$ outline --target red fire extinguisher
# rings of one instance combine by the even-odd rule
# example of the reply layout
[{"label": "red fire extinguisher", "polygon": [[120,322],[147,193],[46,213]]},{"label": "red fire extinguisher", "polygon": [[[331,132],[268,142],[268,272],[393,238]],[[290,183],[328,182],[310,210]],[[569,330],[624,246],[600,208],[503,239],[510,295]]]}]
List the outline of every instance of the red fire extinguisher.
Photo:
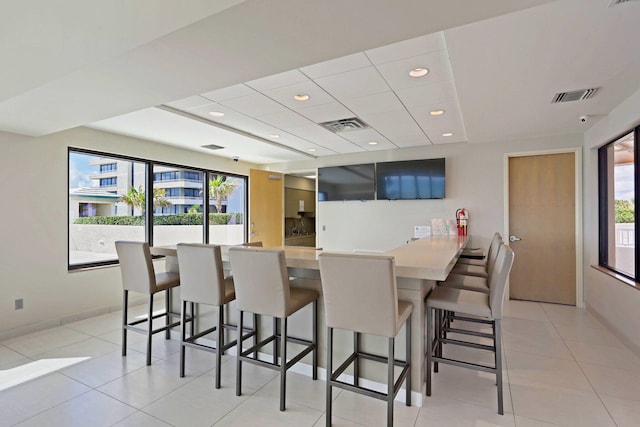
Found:
[{"label": "red fire extinguisher", "polygon": [[467,209],[461,208],[456,210],[456,215],[457,227],[458,231],[458,235],[467,235],[468,231],[468,214],[466,210]]}]

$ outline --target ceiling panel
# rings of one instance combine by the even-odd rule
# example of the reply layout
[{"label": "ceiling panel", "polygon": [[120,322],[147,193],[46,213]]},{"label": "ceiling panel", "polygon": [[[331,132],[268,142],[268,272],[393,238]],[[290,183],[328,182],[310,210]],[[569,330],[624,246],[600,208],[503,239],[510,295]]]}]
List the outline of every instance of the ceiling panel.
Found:
[{"label": "ceiling panel", "polygon": [[287,109],[281,104],[260,93],[254,93],[254,94],[237,98],[230,99],[220,102],[221,104],[241,113],[251,116],[256,116],[279,112]]},{"label": "ceiling panel", "polygon": [[320,86],[339,100],[353,98],[388,91],[390,90],[388,86],[384,80],[373,66],[364,68],[322,78],[315,80]]},{"label": "ceiling panel", "polygon": [[442,32],[430,34],[372,49],[365,51],[365,53],[372,63],[377,65],[395,61],[402,59],[416,56],[442,50],[446,50],[446,45],[444,36]]},{"label": "ceiling panel", "polygon": [[265,123],[284,130],[313,124],[314,123],[297,113],[290,110],[285,110],[267,115],[256,116],[257,119]]},{"label": "ceiling panel", "polygon": [[[336,100],[315,83],[311,81],[305,81],[307,82],[300,83],[265,91],[264,94],[279,103],[293,110],[297,110],[303,108],[333,102]],[[305,101],[299,101],[294,99],[294,95],[302,94],[309,95],[309,99]]]},{"label": "ceiling panel", "polygon": [[245,84],[254,89],[260,92],[291,85],[293,84],[305,82],[310,79],[298,70],[292,70],[285,72],[276,74],[259,79],[246,82]]},{"label": "ceiling panel", "polygon": [[407,108],[416,107],[436,107],[440,104],[453,101],[457,99],[455,87],[453,81],[441,82],[437,84],[429,84],[416,87],[397,90],[396,93],[402,102]]},{"label": "ceiling panel", "polygon": [[364,53],[360,52],[355,54],[349,55],[301,68],[301,71],[310,78],[315,80],[319,78],[367,67],[372,65],[372,64]]},{"label": "ceiling panel", "polygon": [[317,123],[351,117],[354,115],[352,111],[347,108],[342,104],[338,102],[333,102],[306,108],[299,108],[297,112],[314,122]]},{"label": "ceiling panel", "polygon": [[392,90],[365,96],[343,99],[342,102],[352,111],[359,115],[370,113],[382,112],[400,110],[404,109],[404,107]]},{"label": "ceiling panel", "polygon": [[256,93],[255,90],[243,84],[238,84],[232,86],[208,92],[202,94],[202,96],[217,102],[225,101],[225,100],[247,96]]},{"label": "ceiling panel", "polygon": [[[444,81],[449,81],[453,79],[452,73],[448,61],[446,51],[439,51],[425,55],[417,56],[383,64],[376,67],[389,86],[394,90],[413,88],[428,84],[435,84]],[[428,74],[422,77],[416,78],[409,76],[409,72],[416,68],[425,68],[429,70]]]}]

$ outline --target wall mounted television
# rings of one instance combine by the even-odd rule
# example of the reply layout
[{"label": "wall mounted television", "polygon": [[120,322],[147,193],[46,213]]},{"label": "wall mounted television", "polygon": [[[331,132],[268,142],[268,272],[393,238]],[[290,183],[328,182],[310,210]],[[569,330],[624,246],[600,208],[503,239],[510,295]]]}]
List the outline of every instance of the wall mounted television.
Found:
[{"label": "wall mounted television", "polygon": [[406,199],[445,199],[445,158],[436,159],[428,159],[377,163],[376,179],[377,183],[377,199],[399,200]]},{"label": "wall mounted television", "polygon": [[325,167],[318,169],[318,201],[370,200],[374,200],[375,196],[375,166],[373,162],[368,164],[348,165],[343,166]]}]

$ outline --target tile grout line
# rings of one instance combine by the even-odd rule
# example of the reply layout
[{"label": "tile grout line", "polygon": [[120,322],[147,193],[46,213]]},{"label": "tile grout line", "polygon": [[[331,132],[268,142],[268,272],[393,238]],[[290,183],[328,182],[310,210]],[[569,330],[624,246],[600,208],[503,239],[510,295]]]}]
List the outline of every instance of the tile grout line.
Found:
[{"label": "tile grout line", "polygon": [[563,335],[560,332],[557,327],[555,322],[549,316],[547,310],[544,309],[543,305],[542,308],[545,313],[556,331],[569,351],[573,359],[583,375],[591,387],[594,394],[595,394],[612,421],[614,425],[618,426],[618,425],[609,409],[597,391],[593,384],[584,370],[582,365],[577,359],[574,353],[571,349]]}]

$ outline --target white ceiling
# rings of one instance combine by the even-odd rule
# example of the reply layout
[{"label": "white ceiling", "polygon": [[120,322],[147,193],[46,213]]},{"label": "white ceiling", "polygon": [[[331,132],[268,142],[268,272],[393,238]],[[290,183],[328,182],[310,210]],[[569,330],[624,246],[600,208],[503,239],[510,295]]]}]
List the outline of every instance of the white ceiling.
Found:
[{"label": "white ceiling", "polygon": [[[0,130],[36,136],[83,125],[258,163],[270,163],[345,153],[455,142],[483,142],[582,132],[640,87],[640,58],[636,52],[640,42],[640,2],[633,1],[609,8],[611,0],[572,0],[380,1],[362,0],[317,2],[312,0],[183,1],[153,0],[84,6],[71,0],[53,5],[43,0],[7,5],[0,16],[0,51],[5,67],[0,67]],[[329,132],[317,123],[356,116],[369,125],[368,129],[336,133]],[[562,104],[550,104],[555,92],[602,87],[593,99]],[[408,76],[409,69],[426,66],[430,74],[417,80]],[[210,143],[226,147],[215,152],[199,148]],[[310,94],[308,102],[294,101],[293,94]],[[427,114],[435,108],[447,111],[437,118]],[[586,125],[579,122],[581,113],[593,117]],[[213,118],[209,111],[225,112],[224,118]]]}]

